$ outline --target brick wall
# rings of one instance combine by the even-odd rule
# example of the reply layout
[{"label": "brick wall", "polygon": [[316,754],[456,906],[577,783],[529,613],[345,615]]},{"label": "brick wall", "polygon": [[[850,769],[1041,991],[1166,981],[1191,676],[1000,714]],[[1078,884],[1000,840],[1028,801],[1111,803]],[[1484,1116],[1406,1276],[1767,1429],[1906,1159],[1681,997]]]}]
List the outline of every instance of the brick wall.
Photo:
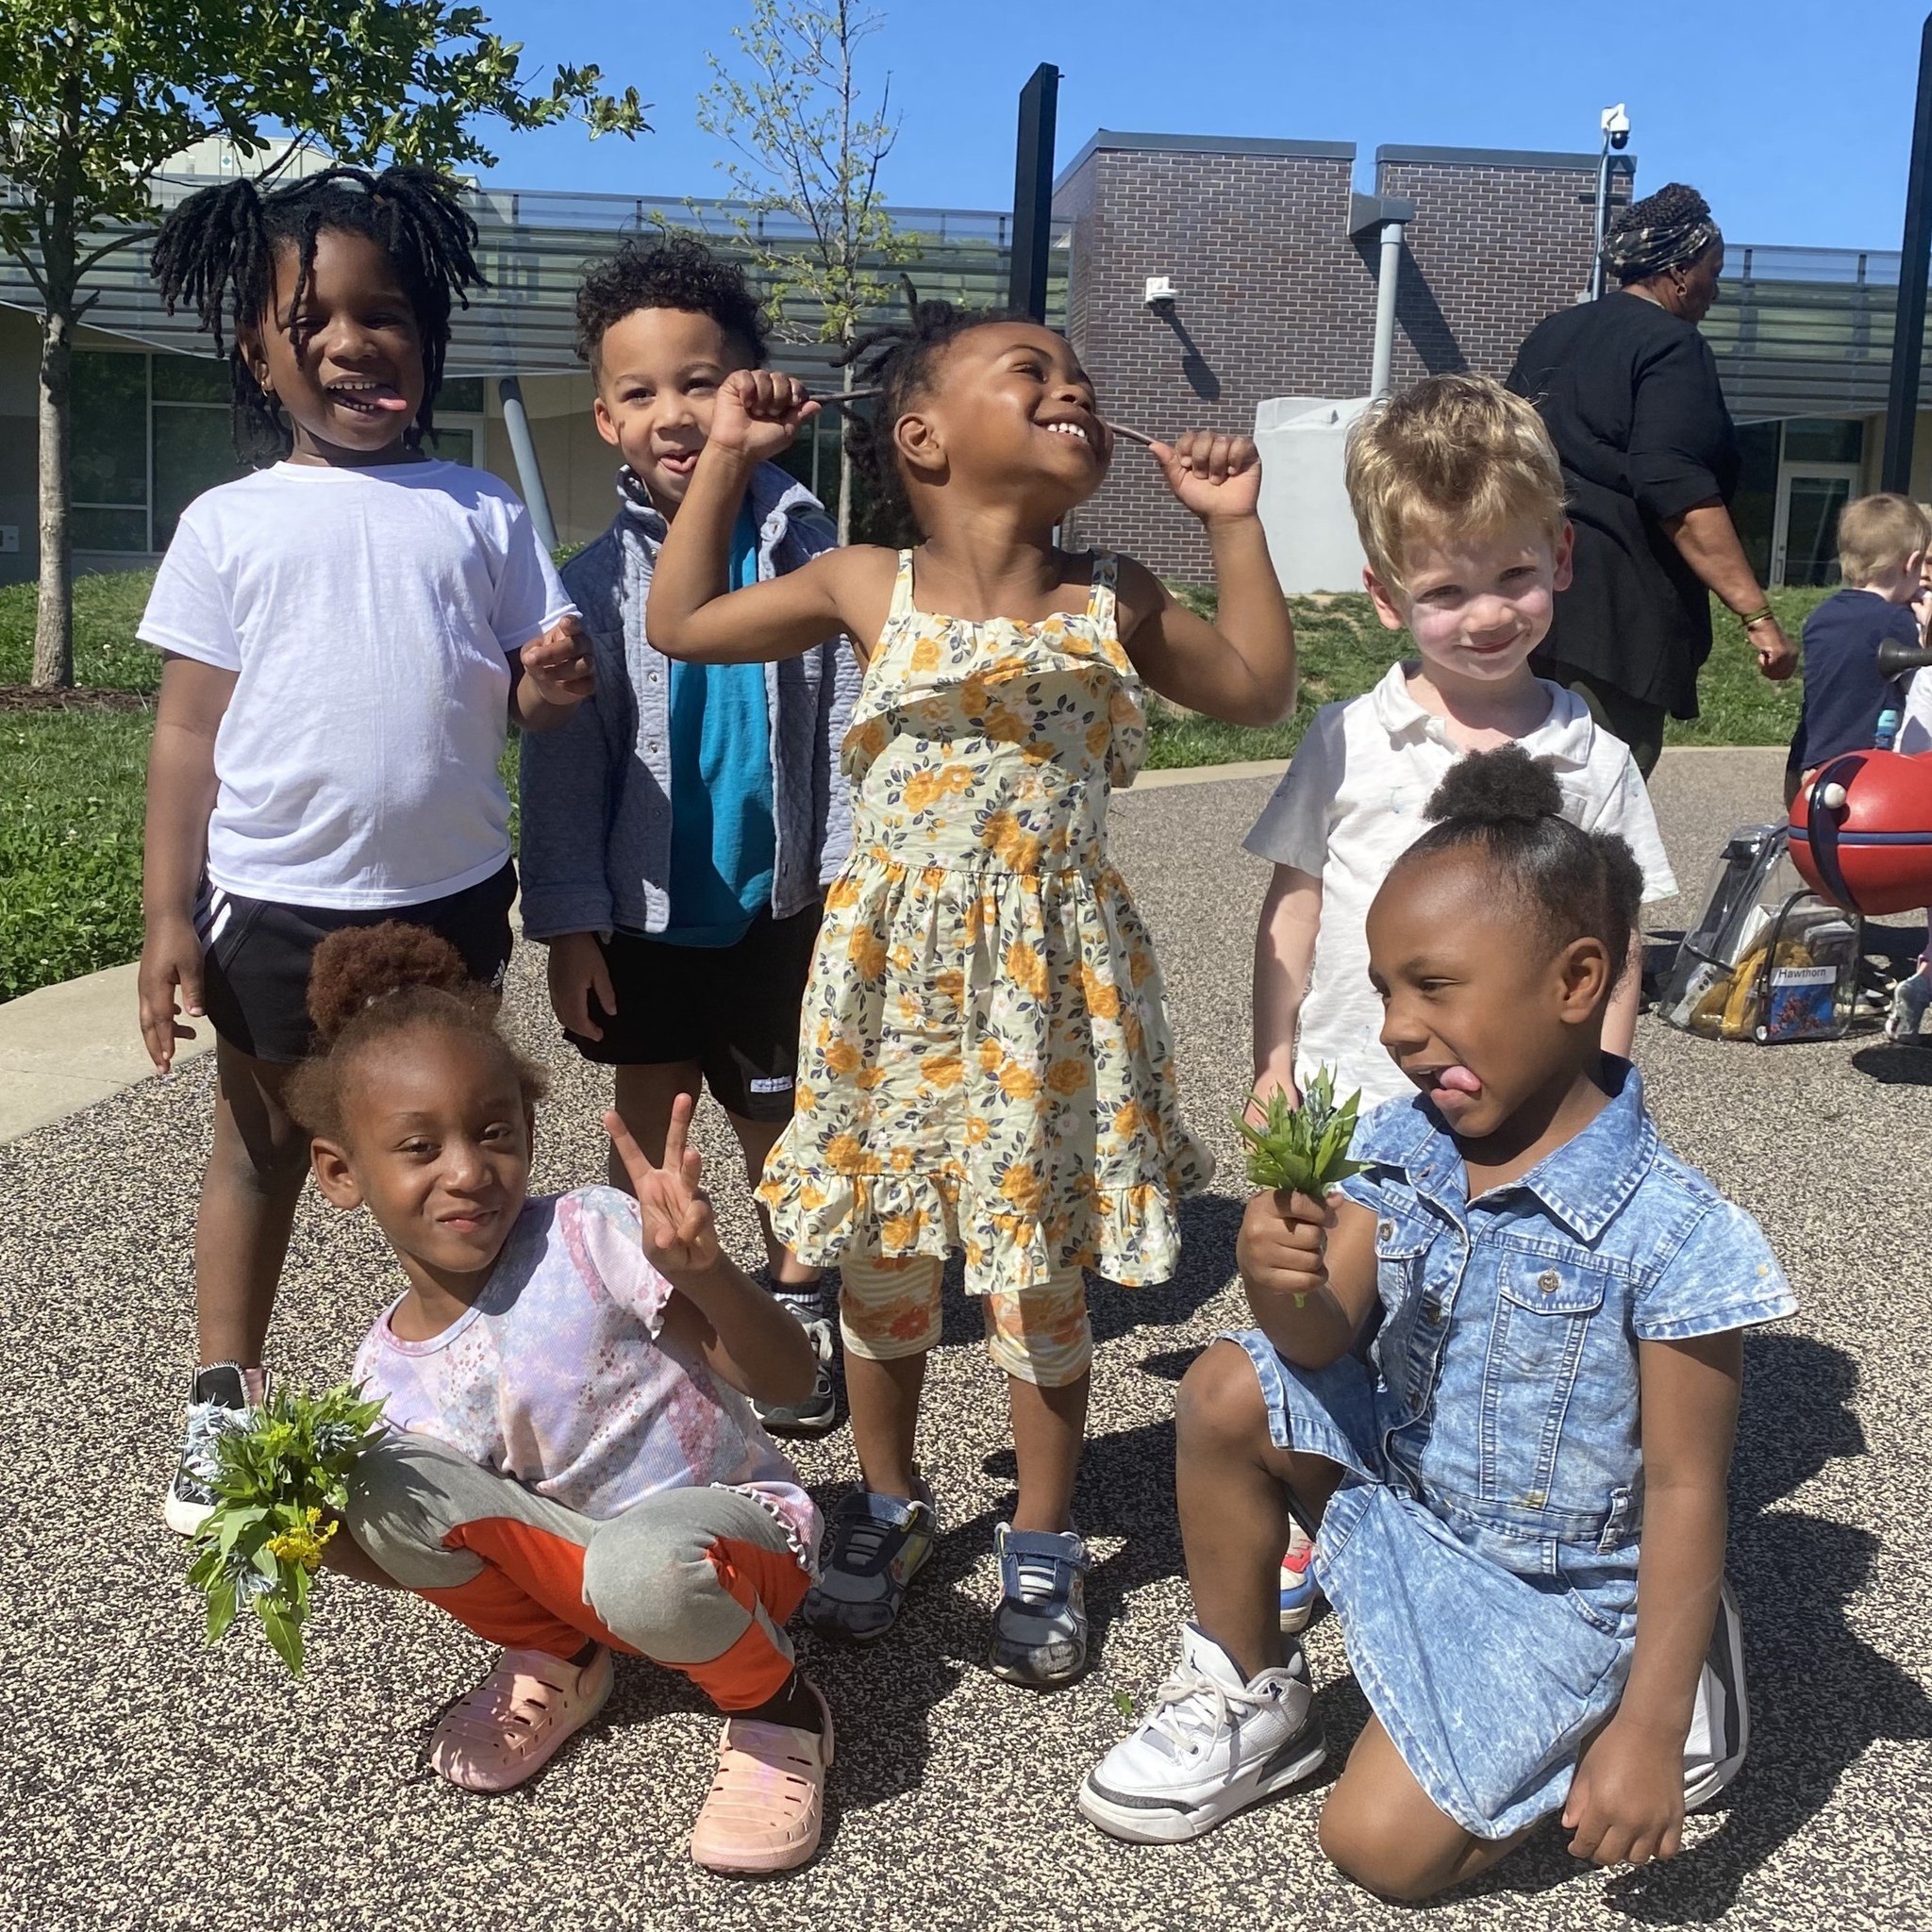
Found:
[{"label": "brick wall", "polygon": [[[1344,143],[1249,143],[1265,151],[1131,144],[1145,138],[1099,136],[1063,179],[1055,212],[1072,223],[1068,334],[1098,387],[1103,411],[1124,424],[1165,437],[1197,425],[1248,433],[1260,400],[1282,395],[1357,397],[1368,391],[1379,257],[1377,241],[1348,236],[1354,148]],[[1507,372],[1521,339],[1539,319],[1574,300],[1589,279],[1595,167],[1568,158],[1383,148],[1377,155],[1377,192],[1415,201],[1398,300],[1394,379],[1399,386],[1436,370]],[[1177,579],[1204,581],[1210,572],[1200,526],[1175,504],[1144,452],[1123,446],[1106,488],[1069,521],[1070,542],[1103,541]],[[1144,279],[1166,274],[1178,292],[1170,319],[1144,307]],[[1612,197],[1627,198],[1627,163]]]},{"label": "brick wall", "polygon": [[[1507,374],[1523,338],[1544,317],[1574,303],[1589,282],[1593,242],[1595,162],[1586,158],[1576,164],[1489,161],[1474,156],[1424,159],[1400,148],[1377,151],[1377,192],[1412,201],[1417,213],[1407,227],[1398,298],[1393,379],[1398,388],[1426,374],[1469,370],[1500,377]],[[1613,211],[1629,199],[1629,162],[1614,157],[1609,198]],[[1379,264],[1364,257],[1372,278]]]},{"label": "brick wall", "polygon": [[[1097,385],[1103,412],[1131,426],[1167,437],[1199,426],[1248,433],[1259,400],[1283,393],[1352,394],[1366,388],[1374,294],[1346,235],[1353,151],[1338,145],[1333,152],[1297,156],[1095,150],[1070,175],[1055,208],[1073,221],[1069,335]],[[1100,541],[1131,554],[1158,572],[1194,581],[1208,577],[1208,551],[1197,523],[1178,507],[1145,452],[1123,445],[1105,489],[1070,522],[1072,542]],[[1144,279],[1165,273],[1178,290],[1171,322],[1143,306]]]}]

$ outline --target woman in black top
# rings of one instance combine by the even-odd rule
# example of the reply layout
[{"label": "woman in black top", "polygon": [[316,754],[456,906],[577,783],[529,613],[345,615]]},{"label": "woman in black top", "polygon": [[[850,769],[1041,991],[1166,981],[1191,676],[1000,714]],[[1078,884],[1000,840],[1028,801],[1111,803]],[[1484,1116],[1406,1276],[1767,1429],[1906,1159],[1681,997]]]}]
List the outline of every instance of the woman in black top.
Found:
[{"label": "woman in black top", "polygon": [[1538,672],[1574,690],[1601,724],[1625,741],[1647,777],[1661,749],[1666,716],[1697,716],[1697,675],[1713,643],[1707,591],[1741,617],[1765,677],[1782,681],[1795,669],[1796,654],[1769,609],[1725,508],[1738,480],[1738,447],[1711,352],[1696,327],[1714,303],[1723,259],[1723,240],[1701,195],[1679,183],[1627,208],[1604,242],[1604,264],[1620,284],[1618,291],[1553,315],[1534,329],[1520,350],[1507,385],[1538,406],[1563,464],[1575,534],[1573,586],[1557,597],[1552,632],[1532,661]]}]

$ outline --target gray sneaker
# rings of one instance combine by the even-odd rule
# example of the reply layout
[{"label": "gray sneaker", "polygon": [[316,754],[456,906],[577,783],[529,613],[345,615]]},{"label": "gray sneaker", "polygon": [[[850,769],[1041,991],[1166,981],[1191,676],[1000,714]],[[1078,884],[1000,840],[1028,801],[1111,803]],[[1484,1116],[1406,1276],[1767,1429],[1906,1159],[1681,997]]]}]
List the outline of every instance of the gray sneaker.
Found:
[{"label": "gray sneaker", "polygon": [[1091,1562],[1084,1541],[1074,1533],[1020,1532],[1002,1523],[995,1533],[1002,1578],[1002,1602],[995,1614],[989,1663],[996,1676],[1045,1689],[1068,1682],[1084,1669],[1088,1657],[1088,1623],[1084,1604],[1084,1577]]},{"label": "gray sneaker", "polygon": [[898,1620],[908,1587],[931,1556],[938,1524],[931,1493],[922,1482],[919,1494],[910,1499],[891,1497],[862,1489],[847,1496],[833,1512],[827,1526],[826,1550],[820,1580],[806,1595],[801,1608],[805,1623],[822,1637],[863,1642],[881,1637]]},{"label": "gray sneaker", "polygon": [[773,1297],[800,1322],[811,1342],[819,1363],[813,1388],[809,1394],[795,1404],[769,1404],[754,1401],[752,1406],[760,1424],[770,1434],[795,1437],[817,1437],[833,1429],[837,1420],[836,1403],[830,1371],[834,1345],[834,1328],[816,1288],[808,1294],[792,1294],[772,1288]]},{"label": "gray sneaker", "polygon": [[218,1469],[218,1445],[221,1435],[242,1426],[249,1408],[265,1399],[267,1377],[263,1369],[244,1370],[230,1362],[202,1368],[192,1377],[183,1447],[175,1474],[164,1499],[162,1515],[167,1527],[181,1536],[192,1536],[212,1512],[216,1499],[211,1485]]}]

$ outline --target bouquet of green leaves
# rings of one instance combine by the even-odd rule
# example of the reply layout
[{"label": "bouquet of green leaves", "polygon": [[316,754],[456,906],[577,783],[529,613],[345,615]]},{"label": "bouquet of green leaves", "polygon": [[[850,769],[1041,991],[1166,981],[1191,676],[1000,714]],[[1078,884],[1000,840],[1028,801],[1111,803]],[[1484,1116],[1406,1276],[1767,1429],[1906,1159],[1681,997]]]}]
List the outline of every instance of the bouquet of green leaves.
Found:
[{"label": "bouquet of green leaves", "polygon": [[278,1389],[242,1424],[218,1437],[214,1511],[196,1533],[198,1548],[188,1579],[208,1597],[208,1641],[218,1641],[243,1608],[252,1608],[275,1652],[299,1675],[304,1655],[303,1633],[314,1575],[347,1499],[347,1476],[375,1436],[382,1406],[345,1384],[315,1397]]},{"label": "bouquet of green leaves", "polygon": [[1335,1103],[1333,1072],[1324,1066],[1308,1080],[1301,1106],[1292,1108],[1278,1088],[1268,1100],[1263,1123],[1258,1128],[1241,1113],[1235,1122],[1245,1143],[1249,1182],[1258,1188],[1295,1191],[1318,1200],[1333,1188],[1362,1169],[1363,1164],[1346,1158],[1357,1127],[1359,1091],[1339,1106]]}]

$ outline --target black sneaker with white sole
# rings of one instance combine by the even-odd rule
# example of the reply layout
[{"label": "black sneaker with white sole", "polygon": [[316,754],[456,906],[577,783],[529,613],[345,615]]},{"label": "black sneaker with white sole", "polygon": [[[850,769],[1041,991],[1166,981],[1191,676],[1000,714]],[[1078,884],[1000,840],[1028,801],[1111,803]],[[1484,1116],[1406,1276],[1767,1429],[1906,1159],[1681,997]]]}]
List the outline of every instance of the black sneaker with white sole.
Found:
[{"label": "black sneaker with white sole", "polygon": [[218,1467],[218,1441],[224,1433],[242,1426],[250,1407],[262,1401],[267,1387],[264,1370],[244,1371],[234,1363],[220,1363],[198,1370],[192,1378],[181,1455],[163,1504],[163,1520],[171,1531],[192,1537],[212,1512],[216,1499],[210,1486]]},{"label": "black sneaker with white sole", "polygon": [[831,1374],[835,1326],[825,1312],[821,1288],[815,1287],[807,1293],[789,1293],[763,1281],[774,1299],[800,1322],[812,1344],[818,1362],[812,1392],[795,1404],[769,1404],[754,1401],[752,1407],[761,1425],[774,1436],[818,1437],[833,1429],[838,1414]]}]

